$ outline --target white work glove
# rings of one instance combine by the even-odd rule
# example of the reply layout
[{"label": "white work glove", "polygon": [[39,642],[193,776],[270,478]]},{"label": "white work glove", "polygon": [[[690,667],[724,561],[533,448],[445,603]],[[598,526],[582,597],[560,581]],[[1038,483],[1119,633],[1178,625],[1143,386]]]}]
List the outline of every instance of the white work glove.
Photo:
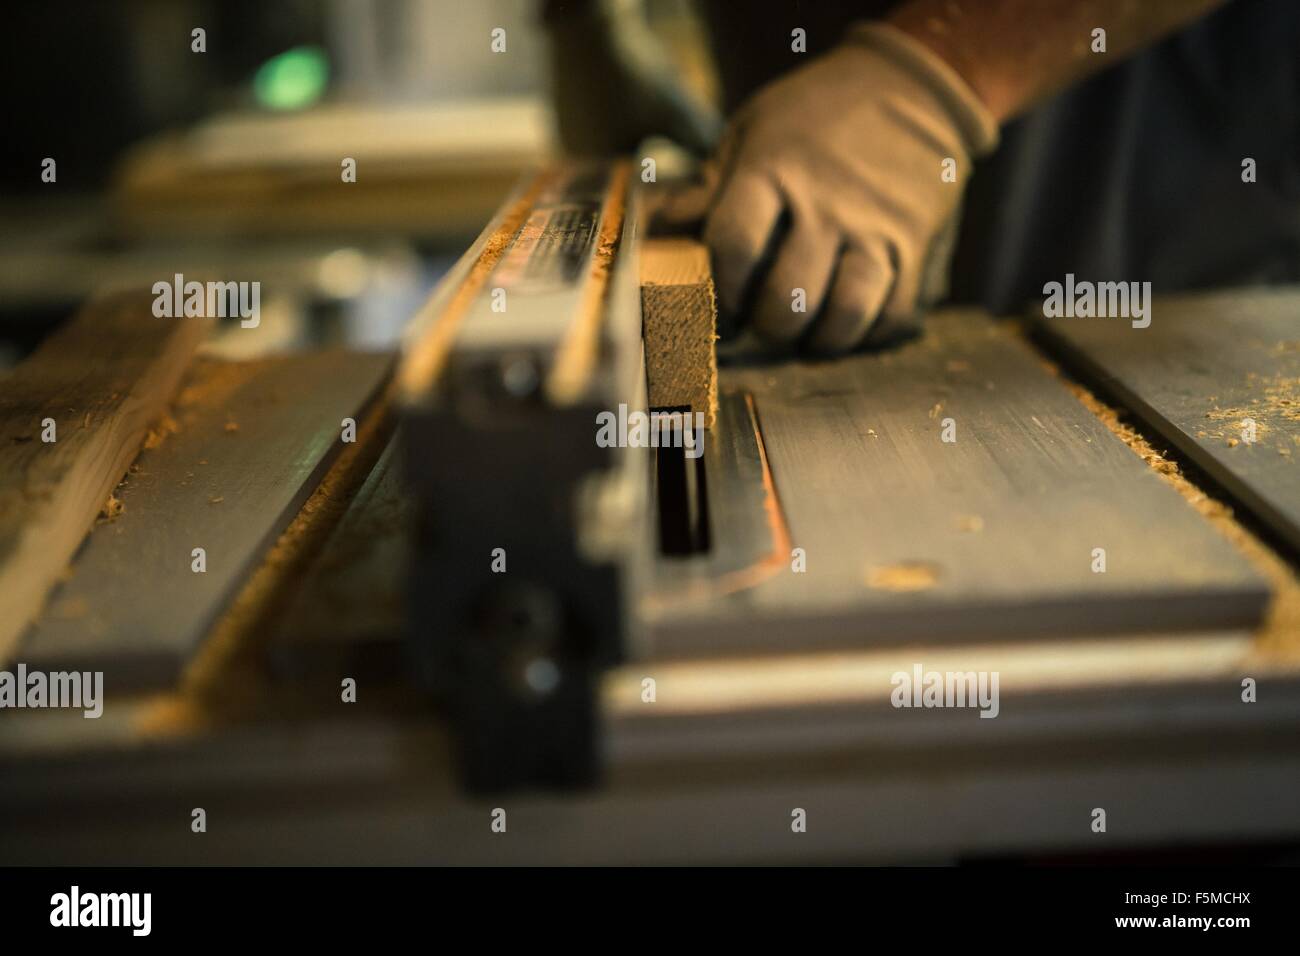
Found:
[{"label": "white work glove", "polygon": [[[732,316],[744,308],[761,337],[788,344],[801,339],[815,351],[838,351],[885,340],[916,321],[917,312],[946,292],[947,270],[955,237],[960,196],[971,173],[971,161],[996,147],[997,123],[958,74],[930,50],[901,31],[884,24],[856,24],[837,49],[760,91],[732,120],[711,173],[711,202],[704,237],[712,252],[719,303]],[[944,160],[954,160],[956,182],[944,181]],[[796,311],[795,289],[803,289],[806,311]]]}]

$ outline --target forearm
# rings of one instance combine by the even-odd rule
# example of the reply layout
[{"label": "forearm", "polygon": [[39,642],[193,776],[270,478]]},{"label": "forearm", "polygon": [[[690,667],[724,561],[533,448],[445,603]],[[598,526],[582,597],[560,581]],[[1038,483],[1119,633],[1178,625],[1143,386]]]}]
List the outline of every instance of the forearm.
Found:
[{"label": "forearm", "polygon": [[[1222,0],[910,0],[889,19],[892,24],[926,45],[960,74],[999,122],[1009,119],[1044,98],[1125,57],[1226,2]],[[1106,53],[1094,53],[1092,31],[1098,27],[1106,30]]]}]

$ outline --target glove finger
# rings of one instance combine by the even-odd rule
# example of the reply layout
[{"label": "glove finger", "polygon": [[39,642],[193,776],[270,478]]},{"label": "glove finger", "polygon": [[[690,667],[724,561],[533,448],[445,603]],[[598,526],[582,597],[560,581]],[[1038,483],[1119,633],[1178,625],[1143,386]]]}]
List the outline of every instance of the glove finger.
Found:
[{"label": "glove finger", "polygon": [[789,229],[762,284],[761,291],[753,307],[753,326],[768,341],[787,343],[796,340],[818,313],[832,280],[839,243],[838,234],[813,217],[800,210],[793,213]]},{"label": "glove finger", "polygon": [[896,267],[896,279],[883,311],[892,321],[915,316],[919,309],[919,302],[923,283],[927,276],[926,259],[930,249],[919,250],[909,243],[892,243],[890,247]]},{"label": "glove finger", "polygon": [[694,178],[688,182],[672,185],[659,197],[648,200],[647,212],[652,232],[679,234],[700,234],[710,208],[720,192],[723,179],[730,174],[744,127],[744,115],[734,118],[726,135],[722,137],[715,155],[701,162]]},{"label": "glove finger", "polygon": [[918,295],[918,305],[923,308],[928,308],[945,297],[949,291],[951,264],[957,241],[961,217],[960,209],[948,217],[944,225],[932,239],[925,258]]},{"label": "glove finger", "polygon": [[704,238],[712,253],[719,306],[725,311],[734,314],[739,310],[747,287],[767,249],[770,239],[780,220],[783,202],[774,185],[764,175],[739,169],[728,179],[708,217]]},{"label": "glove finger", "polygon": [[861,248],[847,248],[840,257],[824,310],[808,342],[808,347],[816,351],[829,353],[846,351],[862,343],[877,322],[879,314],[893,284],[894,271],[884,240],[870,240]]}]

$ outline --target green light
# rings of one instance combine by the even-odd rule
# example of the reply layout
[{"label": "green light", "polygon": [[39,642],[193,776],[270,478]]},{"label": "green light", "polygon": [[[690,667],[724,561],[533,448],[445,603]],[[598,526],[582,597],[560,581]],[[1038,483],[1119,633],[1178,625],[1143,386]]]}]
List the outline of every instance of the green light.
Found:
[{"label": "green light", "polygon": [[254,92],[259,105],[274,110],[292,110],[305,108],[318,100],[324,92],[329,77],[329,63],[324,51],[317,47],[296,47],[277,55],[266,62],[258,69],[254,77]]}]

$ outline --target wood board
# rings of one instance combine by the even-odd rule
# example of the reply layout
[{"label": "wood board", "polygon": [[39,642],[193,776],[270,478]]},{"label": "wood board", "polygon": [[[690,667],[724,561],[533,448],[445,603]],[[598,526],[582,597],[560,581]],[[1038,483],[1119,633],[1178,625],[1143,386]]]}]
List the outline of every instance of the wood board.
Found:
[{"label": "wood board", "polygon": [[[780,518],[791,547],[760,581],[730,593],[706,594],[715,577],[709,559],[687,560],[645,606],[655,657],[810,651],[926,640],[935,643],[1251,627],[1263,616],[1269,589],[1241,555],[1076,399],[1017,336],[976,313],[948,312],[932,316],[925,336],[896,350],[852,355],[835,360],[722,368],[721,388],[752,392]],[[1094,548],[1105,548],[1106,572],[1093,572]],[[803,549],[805,571],[793,571],[795,548]],[[941,440],[948,419],[956,428],[954,443]]]},{"label": "wood board", "polygon": [[[429,106],[376,106],[324,105],[299,113],[240,112],[220,114],[183,133],[168,133],[143,142],[126,153],[109,196],[115,221],[122,229],[146,235],[218,236],[378,235],[388,237],[397,232],[459,241],[476,233],[520,177],[553,155],[546,105],[538,98],[495,98],[488,100],[439,102]],[[343,158],[355,159],[355,177],[343,180]]]},{"label": "wood board", "polygon": [[[118,519],[98,525],[44,614],[29,631],[22,646],[22,658],[34,668],[101,670],[114,688],[152,686],[173,681],[249,569],[299,509],[342,446],[340,425],[345,417],[356,418],[377,393],[392,367],[391,355],[330,351],[243,363],[199,362],[178,399],[176,431],[142,454],[118,494],[125,509]],[[194,547],[205,550],[206,571],[192,571]]]},{"label": "wood board", "polygon": [[708,249],[697,240],[682,238],[645,239],[640,248],[641,297],[649,405],[653,408],[686,408],[704,415],[705,428],[713,426],[717,409],[716,302]]},{"label": "wood board", "polygon": [[8,659],[24,629],[36,614],[139,449],[150,425],[162,415],[207,327],[200,319],[154,317],[149,294],[125,293],[91,302],[0,383],[0,573],[0,662]]},{"label": "wood board", "polygon": [[[1088,380],[1128,409],[1207,474],[1292,549],[1300,553],[1300,289],[1239,290],[1155,299],[1149,328],[1136,329],[1124,320],[1063,318],[1038,321],[1045,342]],[[1254,421],[1253,437],[1246,424]]]}]

